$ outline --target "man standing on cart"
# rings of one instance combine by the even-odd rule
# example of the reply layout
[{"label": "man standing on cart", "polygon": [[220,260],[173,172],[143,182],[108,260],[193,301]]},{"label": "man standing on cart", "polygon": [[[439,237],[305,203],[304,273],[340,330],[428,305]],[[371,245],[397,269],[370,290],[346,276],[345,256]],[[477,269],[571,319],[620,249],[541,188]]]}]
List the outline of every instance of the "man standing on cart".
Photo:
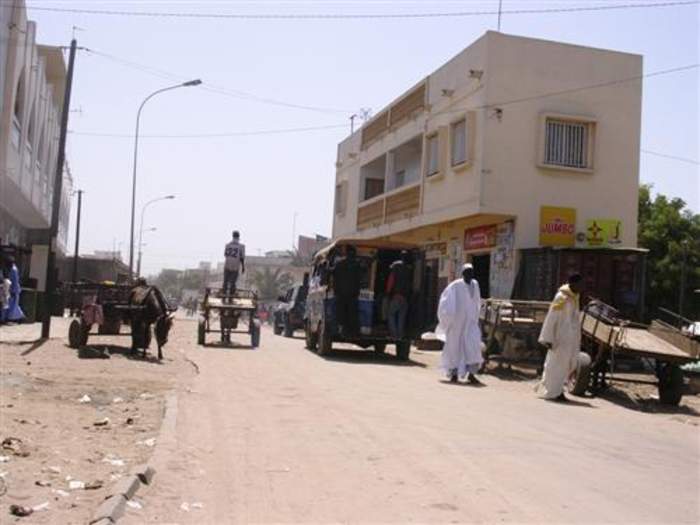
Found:
[{"label": "man standing on cart", "polygon": [[245,245],[240,242],[240,233],[234,230],[232,236],[232,241],[225,245],[225,261],[224,270],[223,291],[225,296],[233,295],[236,289],[236,285],[239,273],[245,273]]}]

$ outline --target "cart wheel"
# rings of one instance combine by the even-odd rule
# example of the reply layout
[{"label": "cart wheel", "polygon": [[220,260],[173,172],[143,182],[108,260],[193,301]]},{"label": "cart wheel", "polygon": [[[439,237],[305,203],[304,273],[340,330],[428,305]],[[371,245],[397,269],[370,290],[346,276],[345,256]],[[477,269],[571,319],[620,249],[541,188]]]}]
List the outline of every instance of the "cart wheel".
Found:
[{"label": "cart wheel", "polygon": [[294,334],[294,330],[292,326],[290,324],[288,319],[286,319],[284,323],[283,329],[283,333],[284,337],[291,338],[292,338]]},{"label": "cart wheel", "polygon": [[276,335],[281,335],[283,330],[283,328],[278,324],[276,319],[274,319],[273,322],[273,333]]},{"label": "cart wheel", "polygon": [[74,319],[69,326],[69,334],[68,332],[69,346],[72,348],[77,349],[84,344],[83,341],[84,337],[82,324],[80,320]]},{"label": "cart wheel", "polygon": [[374,350],[376,354],[384,354],[386,349],[386,343],[376,343],[374,346]]},{"label": "cart wheel", "polygon": [[590,360],[585,364],[580,364],[577,368],[575,378],[569,383],[569,393],[576,396],[584,396],[589,386],[591,371]]},{"label": "cart wheel", "polygon": [[251,320],[251,346],[254,348],[258,348],[260,343],[260,339],[261,333],[259,324],[257,320]]},{"label": "cart wheel", "polygon": [[331,352],[332,348],[332,338],[329,332],[325,322],[322,321],[319,325],[318,336],[318,355],[326,355]]},{"label": "cart wheel", "polygon": [[410,341],[402,341],[396,344],[396,354],[398,358],[403,361],[409,360],[410,350],[410,345],[411,347]]},{"label": "cart wheel", "polygon": [[308,320],[305,325],[305,332],[306,348],[310,350],[316,350],[318,345],[318,334],[311,332],[310,326],[310,322]]},{"label": "cart wheel", "polygon": [[201,320],[200,320],[198,324],[197,341],[198,345],[205,345],[206,331],[206,326],[205,321]]},{"label": "cart wheel", "polygon": [[678,366],[670,364],[665,364],[658,375],[659,379],[658,385],[659,399],[662,404],[677,406],[680,402],[683,394],[683,372]]}]

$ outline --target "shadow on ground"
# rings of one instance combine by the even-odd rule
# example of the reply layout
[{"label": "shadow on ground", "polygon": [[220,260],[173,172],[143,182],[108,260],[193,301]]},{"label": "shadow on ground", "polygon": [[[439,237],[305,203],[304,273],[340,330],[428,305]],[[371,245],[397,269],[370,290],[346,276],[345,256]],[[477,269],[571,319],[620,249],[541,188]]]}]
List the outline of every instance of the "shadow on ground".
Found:
[{"label": "shadow on ground", "polygon": [[330,353],[319,357],[328,361],[342,362],[352,364],[369,364],[395,366],[406,366],[426,368],[426,364],[410,360],[405,361],[398,359],[395,355],[388,353],[377,353],[373,350],[351,349],[333,349]]},{"label": "shadow on ground", "polygon": [[[109,359],[113,355],[119,355],[127,359],[132,360],[161,365],[163,361],[157,359],[157,353],[153,353],[147,352],[145,357],[141,350],[133,352],[130,347],[126,347],[108,344],[93,344],[91,345],[86,345],[78,349],[77,355],[81,359]],[[164,358],[167,353],[167,349],[163,348]],[[70,348],[68,344],[66,347]]]},{"label": "shadow on ground", "polygon": [[681,399],[681,404],[677,406],[663,404],[656,398],[627,392],[613,385],[595,394],[597,398],[603,399],[621,407],[640,412],[700,417],[700,412],[694,408],[683,404],[683,399]]}]

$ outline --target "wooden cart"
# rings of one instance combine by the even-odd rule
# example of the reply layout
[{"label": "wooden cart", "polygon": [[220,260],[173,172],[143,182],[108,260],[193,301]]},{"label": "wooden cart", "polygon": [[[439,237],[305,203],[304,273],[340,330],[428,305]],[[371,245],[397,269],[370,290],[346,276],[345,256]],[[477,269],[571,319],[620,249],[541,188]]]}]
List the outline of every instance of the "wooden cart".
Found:
[{"label": "wooden cart", "polygon": [[[246,333],[250,335],[251,341],[251,347],[256,348],[260,345],[260,323],[257,312],[258,308],[258,298],[254,291],[238,289],[232,295],[225,295],[222,289],[214,288],[206,288],[204,297],[201,304],[201,316],[198,326],[198,344],[206,346],[206,333],[219,333],[223,344],[231,344],[231,333]],[[245,329],[238,330],[239,323],[242,317],[247,318],[247,325]]]},{"label": "wooden cart", "polygon": [[[679,366],[698,360],[698,345],[693,346],[691,340],[687,338],[688,346],[679,347],[676,328],[663,325],[657,321],[650,326],[634,323],[622,318],[616,309],[600,301],[591,301],[584,309],[582,316],[582,333],[584,350],[591,355],[590,379],[587,383],[587,389],[594,393],[606,387],[610,380],[657,385],[660,403],[678,405],[682,397],[684,389],[683,373]],[[638,358],[652,364],[658,381],[651,381],[614,377],[616,361],[618,357],[629,357]]]},{"label": "wooden cart", "polygon": [[487,299],[482,303],[481,316],[482,333],[485,346],[483,353],[485,367],[491,360],[500,364],[530,363],[537,366],[541,370],[546,352],[538,345],[537,340],[545,317],[550,306],[550,302],[494,299]]},{"label": "wooden cart", "polygon": [[[86,345],[90,336],[130,336],[132,331],[122,332],[122,325],[130,323],[132,311],[143,307],[129,304],[129,296],[132,288],[129,284],[93,283],[72,283],[66,286],[66,291],[72,313],[79,313],[79,317],[71,322],[69,329],[69,345],[73,348],[79,348]],[[97,325],[97,332],[91,332],[93,325]]]}]

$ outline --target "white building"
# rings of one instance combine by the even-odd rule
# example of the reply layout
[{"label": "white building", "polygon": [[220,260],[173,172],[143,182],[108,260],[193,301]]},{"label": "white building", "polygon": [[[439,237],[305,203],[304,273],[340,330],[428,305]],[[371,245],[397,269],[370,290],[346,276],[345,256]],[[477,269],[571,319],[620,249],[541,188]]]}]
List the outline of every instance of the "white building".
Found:
[{"label": "white building", "polygon": [[488,32],[459,54],[404,93],[338,146],[333,238],[344,236],[385,239],[417,243],[427,248],[428,260],[443,285],[454,276],[461,262],[472,260],[490,286],[492,296],[509,297],[517,271],[519,249],[547,246],[588,247],[610,245],[636,247],[641,107],[642,57],[638,55]]},{"label": "white building", "polygon": [[[0,145],[0,244],[10,244],[27,248],[35,244],[46,244],[46,231],[50,226],[54,181],[56,170],[60,122],[63,101],[66,71],[62,50],[57,47],[38,45],[35,40],[37,24],[28,20],[24,0],[5,1],[0,9]],[[58,252],[65,252],[68,230],[72,181],[66,164],[64,175],[58,237]]]}]

